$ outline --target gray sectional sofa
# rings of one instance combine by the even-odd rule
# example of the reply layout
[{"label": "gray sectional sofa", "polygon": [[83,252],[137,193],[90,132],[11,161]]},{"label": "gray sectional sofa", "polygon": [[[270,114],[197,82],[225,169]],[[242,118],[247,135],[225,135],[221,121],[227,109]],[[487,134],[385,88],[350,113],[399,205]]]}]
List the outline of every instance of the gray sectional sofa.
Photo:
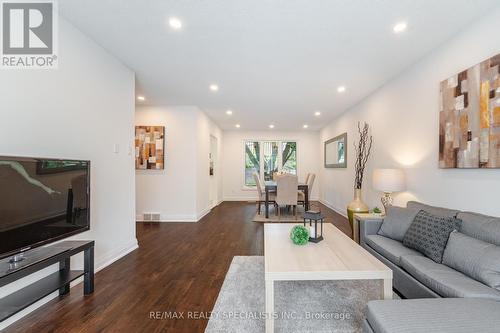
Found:
[{"label": "gray sectional sofa", "polygon": [[[442,263],[437,263],[415,250],[405,247],[401,241],[381,235],[380,231],[383,221],[377,220],[360,220],[360,242],[362,246],[393,270],[394,288],[406,299],[424,299],[418,300],[384,301],[370,302],[367,309],[367,319],[364,325],[364,332],[386,333],[391,332],[402,332],[401,327],[406,327],[405,332],[500,332],[500,219],[479,214],[425,205],[417,202],[408,202],[407,207],[414,210],[423,210],[437,216],[456,217],[462,221],[460,229],[448,241]],[[464,322],[464,315],[468,309],[475,311],[481,310],[482,315],[475,320],[470,319]],[[441,330],[432,329],[436,321],[431,318],[440,320],[444,325]],[[453,301],[444,298],[456,298]],[[482,255],[486,250],[489,255]],[[485,320],[485,316],[492,320]]]}]

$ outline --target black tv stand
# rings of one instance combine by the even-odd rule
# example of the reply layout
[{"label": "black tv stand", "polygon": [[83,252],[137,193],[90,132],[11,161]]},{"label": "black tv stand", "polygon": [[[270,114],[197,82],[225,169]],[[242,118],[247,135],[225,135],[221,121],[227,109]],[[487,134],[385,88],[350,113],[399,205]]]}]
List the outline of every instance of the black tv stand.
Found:
[{"label": "black tv stand", "polygon": [[[84,277],[84,295],[88,295],[94,292],[94,241],[64,241],[51,246],[33,249],[24,253],[24,258],[22,261],[12,262],[7,258],[0,260],[0,288],[28,275],[38,271],[54,264],[59,263],[59,271],[49,275],[15,292],[0,299],[0,322],[1,322],[54,292],[58,290],[60,296],[66,295],[69,291],[71,282],[82,276]],[[84,270],[71,270],[70,263],[70,257],[80,252],[84,252]]]}]

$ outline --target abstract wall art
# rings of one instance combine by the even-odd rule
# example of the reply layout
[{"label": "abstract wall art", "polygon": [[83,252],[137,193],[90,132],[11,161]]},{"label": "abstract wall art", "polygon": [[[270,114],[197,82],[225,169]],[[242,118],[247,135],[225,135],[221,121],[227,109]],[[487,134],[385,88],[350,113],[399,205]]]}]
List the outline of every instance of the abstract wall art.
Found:
[{"label": "abstract wall art", "polygon": [[153,169],[158,170],[164,169],[164,145],[165,127],[161,126],[135,126],[135,161],[136,169],[139,170]]},{"label": "abstract wall art", "polygon": [[440,83],[440,114],[439,137],[439,168],[500,168],[500,54],[497,55],[455,75]]}]

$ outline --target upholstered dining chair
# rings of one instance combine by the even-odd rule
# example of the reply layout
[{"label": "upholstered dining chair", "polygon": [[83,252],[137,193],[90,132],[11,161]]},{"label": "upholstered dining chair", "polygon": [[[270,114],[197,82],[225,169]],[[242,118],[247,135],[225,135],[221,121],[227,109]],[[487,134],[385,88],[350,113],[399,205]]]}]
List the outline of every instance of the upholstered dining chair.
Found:
[{"label": "upholstered dining chair", "polygon": [[294,175],[288,174],[283,174],[276,178],[277,185],[276,204],[277,202],[278,218],[280,221],[281,217],[281,206],[292,206],[295,218],[297,220],[297,199],[298,177]]},{"label": "upholstered dining chair", "polygon": [[306,176],[305,180],[305,184],[307,184],[309,180],[309,178],[311,174],[312,173],[307,173]]},{"label": "upholstered dining chair", "polygon": [[[261,213],[261,205],[266,203],[265,202],[265,189],[257,172],[253,172],[253,177],[255,181],[258,194],[257,207],[257,211],[260,216]],[[269,195],[269,203],[274,205],[275,207],[276,205],[276,193],[274,192],[270,192]]]},{"label": "upholstered dining chair", "polygon": [[[315,178],[315,174],[313,173],[309,173],[307,179],[306,183],[308,186],[308,193],[309,199],[310,201],[313,186]],[[296,193],[298,193],[298,202],[305,206],[305,193],[302,191],[300,190]]]}]

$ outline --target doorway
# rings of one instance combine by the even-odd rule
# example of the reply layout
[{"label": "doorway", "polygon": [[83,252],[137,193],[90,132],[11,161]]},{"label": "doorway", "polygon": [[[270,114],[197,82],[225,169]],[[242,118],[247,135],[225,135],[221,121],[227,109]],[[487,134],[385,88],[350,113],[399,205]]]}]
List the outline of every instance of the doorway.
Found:
[{"label": "doorway", "polygon": [[218,172],[220,172],[218,164],[218,139],[214,136],[210,135],[210,144],[209,163],[210,167],[209,174],[209,203],[211,209],[218,204]]}]

